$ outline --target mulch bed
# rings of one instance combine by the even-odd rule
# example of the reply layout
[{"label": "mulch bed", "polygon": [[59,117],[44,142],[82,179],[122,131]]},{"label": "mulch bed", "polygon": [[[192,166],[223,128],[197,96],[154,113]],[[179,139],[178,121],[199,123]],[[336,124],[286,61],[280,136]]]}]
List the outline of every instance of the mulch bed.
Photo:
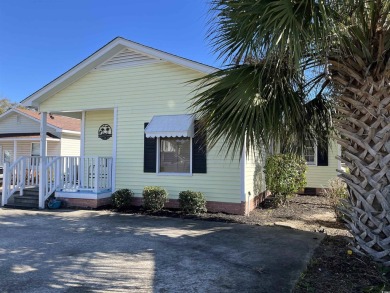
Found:
[{"label": "mulch bed", "polygon": [[124,213],[132,213],[179,218],[247,224],[252,225],[282,225],[301,230],[326,233],[327,235],[315,251],[306,271],[301,276],[294,289],[294,293],[311,292],[331,293],[358,292],[377,292],[390,291],[390,268],[386,268],[372,261],[367,257],[349,253],[348,245],[352,238],[342,222],[336,221],[334,211],[325,197],[317,196],[297,196],[289,202],[287,206],[272,208],[266,201],[262,206],[251,212],[249,216],[232,215],[221,213],[208,213],[197,215],[186,215],[177,210],[164,210],[152,213],[145,211],[141,208],[134,207]]},{"label": "mulch bed", "polygon": [[348,255],[348,242],[344,237],[338,236],[326,236],[319,247],[315,251],[306,271],[302,275],[296,286],[294,293],[309,292],[333,293],[336,292],[340,293],[359,292],[379,292],[390,291],[390,268],[386,268],[375,263],[367,257],[354,254]]}]

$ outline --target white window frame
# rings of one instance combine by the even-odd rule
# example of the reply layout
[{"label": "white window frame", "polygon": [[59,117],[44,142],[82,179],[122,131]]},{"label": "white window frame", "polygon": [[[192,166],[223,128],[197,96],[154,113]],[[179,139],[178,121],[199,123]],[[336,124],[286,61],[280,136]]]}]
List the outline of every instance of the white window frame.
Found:
[{"label": "white window frame", "polygon": [[161,176],[192,176],[192,163],[193,158],[192,143],[192,137],[185,137],[190,139],[190,172],[188,173],[167,172],[160,172],[160,150],[161,146],[160,137],[157,138],[156,158],[156,174]]},{"label": "white window frame", "polygon": [[317,156],[318,148],[316,142],[313,147],[314,151],[314,162],[310,162],[306,161],[305,154],[305,150],[302,151],[302,155],[304,160],[305,160],[307,165],[310,166],[317,166],[318,162],[317,161]]},{"label": "white window frame", "polygon": [[[6,163],[5,162],[5,152],[9,152],[11,154],[13,153],[8,149],[2,149],[2,159],[1,157],[2,161],[2,164]],[[13,157],[12,159],[13,155],[10,155],[10,159],[9,163],[12,163],[13,159]]]},{"label": "white window frame", "polygon": [[36,156],[40,156],[40,154],[36,155],[34,155],[32,154],[33,148],[33,144],[38,144],[39,146],[39,151],[40,149],[40,142],[31,142],[30,155],[31,157]]}]

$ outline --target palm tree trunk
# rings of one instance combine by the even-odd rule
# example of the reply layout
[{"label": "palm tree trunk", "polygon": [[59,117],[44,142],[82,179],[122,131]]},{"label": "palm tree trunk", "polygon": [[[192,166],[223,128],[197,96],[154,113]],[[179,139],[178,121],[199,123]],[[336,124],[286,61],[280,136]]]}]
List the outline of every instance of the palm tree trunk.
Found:
[{"label": "palm tree trunk", "polygon": [[364,70],[356,71],[358,61],[353,66],[348,66],[348,61],[344,60],[342,65],[337,62],[332,62],[333,72],[333,80],[341,90],[341,95],[338,96],[337,107],[338,114],[334,121],[335,127],[339,134],[337,139],[343,150],[340,160],[349,168],[349,173],[341,172],[340,177],[347,183],[350,195],[349,200],[350,207],[345,210],[347,225],[354,237],[356,251],[371,255],[376,260],[390,266],[390,139],[390,79],[385,69],[379,77],[363,76]]}]

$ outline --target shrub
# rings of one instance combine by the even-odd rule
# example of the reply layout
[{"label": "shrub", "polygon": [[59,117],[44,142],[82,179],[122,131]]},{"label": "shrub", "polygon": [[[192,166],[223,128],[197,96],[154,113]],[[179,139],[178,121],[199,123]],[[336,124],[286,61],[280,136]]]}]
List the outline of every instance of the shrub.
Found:
[{"label": "shrub", "polygon": [[179,205],[181,210],[185,213],[195,214],[205,212],[207,212],[206,205],[206,200],[203,194],[204,193],[187,190],[188,191],[181,191],[179,194]]},{"label": "shrub", "polygon": [[347,186],[340,178],[336,177],[331,179],[328,182],[328,187],[323,189],[323,195],[327,198],[329,199],[330,204],[333,208],[335,212],[337,220],[341,220],[343,217],[343,212],[341,211],[345,206],[345,202],[348,197],[348,191]]},{"label": "shrub", "polygon": [[278,155],[273,155],[267,158],[265,166],[265,177],[267,188],[271,192],[274,197],[275,205],[285,204],[291,197],[306,186],[306,171],[307,167],[304,159],[298,156],[290,154],[276,154]]},{"label": "shrub", "polygon": [[111,197],[112,199],[112,203],[115,208],[119,210],[125,210],[131,207],[131,200],[134,195],[134,194],[131,190],[127,189],[121,189],[114,192]]},{"label": "shrub", "polygon": [[166,190],[164,188],[156,186],[146,186],[143,191],[143,205],[146,210],[154,211],[158,211],[162,209],[167,201],[168,201],[168,194]]}]

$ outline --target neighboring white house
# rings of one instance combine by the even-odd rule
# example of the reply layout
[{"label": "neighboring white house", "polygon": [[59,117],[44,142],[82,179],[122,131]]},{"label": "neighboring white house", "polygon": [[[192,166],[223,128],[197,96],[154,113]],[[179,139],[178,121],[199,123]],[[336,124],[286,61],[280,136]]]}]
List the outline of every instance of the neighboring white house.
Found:
[{"label": "neighboring white house", "polygon": [[[11,163],[21,156],[40,156],[40,114],[35,111],[24,109],[16,108],[7,111],[0,116],[0,163],[2,167],[5,162]],[[46,143],[47,156],[79,156],[80,152],[80,119],[56,115],[51,115],[47,122]]]}]

